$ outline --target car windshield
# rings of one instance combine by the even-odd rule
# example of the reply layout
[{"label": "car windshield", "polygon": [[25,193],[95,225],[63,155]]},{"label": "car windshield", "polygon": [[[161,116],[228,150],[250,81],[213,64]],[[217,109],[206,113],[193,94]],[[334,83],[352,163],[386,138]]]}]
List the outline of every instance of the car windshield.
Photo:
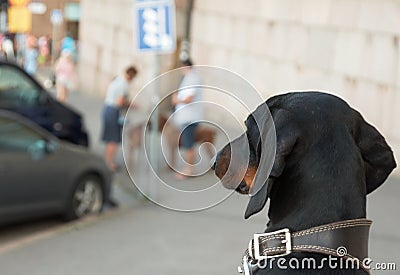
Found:
[{"label": "car windshield", "polygon": [[39,89],[31,79],[20,70],[11,66],[5,66],[0,66],[0,106],[6,108],[11,108],[21,106],[36,104],[39,96]]}]

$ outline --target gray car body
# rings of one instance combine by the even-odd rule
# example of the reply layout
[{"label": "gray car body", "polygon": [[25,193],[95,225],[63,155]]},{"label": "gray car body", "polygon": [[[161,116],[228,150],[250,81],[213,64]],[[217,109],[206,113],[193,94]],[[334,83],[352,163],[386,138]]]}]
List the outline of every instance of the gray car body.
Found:
[{"label": "gray car body", "polygon": [[53,214],[61,214],[66,211],[71,196],[74,188],[82,177],[89,175],[95,175],[101,180],[104,193],[104,202],[108,202],[110,195],[110,187],[112,176],[105,163],[100,157],[89,152],[83,147],[62,141],[50,133],[23,117],[14,113],[0,110],[0,118],[12,119],[31,129],[43,138],[42,146],[36,150],[24,152],[0,152],[0,224],[7,223],[28,218]]}]

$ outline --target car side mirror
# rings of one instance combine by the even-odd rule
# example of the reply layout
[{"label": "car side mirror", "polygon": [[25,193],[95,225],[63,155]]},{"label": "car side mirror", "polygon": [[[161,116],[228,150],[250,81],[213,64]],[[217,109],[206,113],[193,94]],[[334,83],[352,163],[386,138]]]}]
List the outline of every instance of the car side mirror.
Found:
[{"label": "car side mirror", "polygon": [[58,149],[58,143],[55,141],[47,141],[40,139],[35,142],[28,147],[28,151],[33,159],[36,160],[42,159],[46,154],[50,154],[54,152]]},{"label": "car side mirror", "polygon": [[46,146],[45,149],[46,153],[52,153],[56,151],[57,151],[57,150],[59,146],[59,144],[55,141],[51,141],[53,140],[46,142]]}]

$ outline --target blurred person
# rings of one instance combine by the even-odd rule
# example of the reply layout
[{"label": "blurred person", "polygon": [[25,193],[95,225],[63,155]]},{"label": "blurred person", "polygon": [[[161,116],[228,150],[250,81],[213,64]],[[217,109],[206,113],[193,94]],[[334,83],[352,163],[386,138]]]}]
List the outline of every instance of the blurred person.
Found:
[{"label": "blurred person", "polygon": [[69,32],[67,32],[66,36],[62,39],[61,44],[61,51],[65,50],[69,51],[74,59],[75,61],[76,53],[76,45],[75,41],[72,37],[71,33]]},{"label": "blurred person", "polygon": [[16,55],[17,63],[21,65],[23,62],[25,51],[27,43],[27,36],[26,34],[18,33],[16,34],[15,35],[15,43]]},{"label": "blurred person", "polygon": [[194,148],[195,140],[195,132],[199,122],[203,117],[203,107],[199,104],[192,104],[202,100],[202,89],[197,85],[201,85],[201,78],[194,68],[191,59],[183,60],[182,62],[183,77],[177,92],[172,95],[172,103],[175,107],[174,121],[181,131],[182,148],[186,150],[186,166],[181,173],[176,174],[177,179],[183,179],[189,176],[193,175],[194,170],[193,166],[195,159],[195,152]]},{"label": "blurred person", "polygon": [[70,51],[66,50],[63,50],[59,59],[56,61],[54,70],[56,81],[57,99],[61,102],[65,102],[67,98],[69,90],[71,89],[75,71],[75,65]]},{"label": "blurred person", "polygon": [[24,68],[29,74],[33,75],[36,73],[37,69],[37,62],[38,52],[36,48],[36,39],[33,35],[29,35],[27,38],[26,42],[27,44],[25,50],[24,48],[23,64]]},{"label": "blurred person", "polygon": [[107,89],[104,107],[102,113],[102,133],[101,140],[106,143],[105,152],[105,161],[111,171],[116,171],[118,168],[115,163],[115,157],[122,138],[122,125],[120,121],[120,111],[125,107],[129,107],[130,103],[128,99],[128,91],[130,82],[134,79],[137,74],[137,69],[133,66],[129,66],[125,71],[123,75],[117,77],[112,80]]},{"label": "blurred person", "polygon": [[38,62],[39,66],[42,66],[48,63],[49,59],[50,50],[49,49],[49,44],[46,36],[41,36],[38,40],[38,45],[39,51]]},{"label": "blurred person", "polygon": [[14,61],[15,60],[14,49],[14,44],[12,40],[9,37],[5,36],[2,41],[1,46],[6,60],[10,61]]}]

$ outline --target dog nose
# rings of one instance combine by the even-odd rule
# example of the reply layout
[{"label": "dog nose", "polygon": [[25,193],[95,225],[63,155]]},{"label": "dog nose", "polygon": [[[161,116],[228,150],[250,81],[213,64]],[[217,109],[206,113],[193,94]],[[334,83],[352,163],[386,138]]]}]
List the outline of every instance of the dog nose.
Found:
[{"label": "dog nose", "polygon": [[210,166],[212,170],[215,170],[216,165],[216,161],[217,155],[218,154],[214,155],[210,161]]}]

